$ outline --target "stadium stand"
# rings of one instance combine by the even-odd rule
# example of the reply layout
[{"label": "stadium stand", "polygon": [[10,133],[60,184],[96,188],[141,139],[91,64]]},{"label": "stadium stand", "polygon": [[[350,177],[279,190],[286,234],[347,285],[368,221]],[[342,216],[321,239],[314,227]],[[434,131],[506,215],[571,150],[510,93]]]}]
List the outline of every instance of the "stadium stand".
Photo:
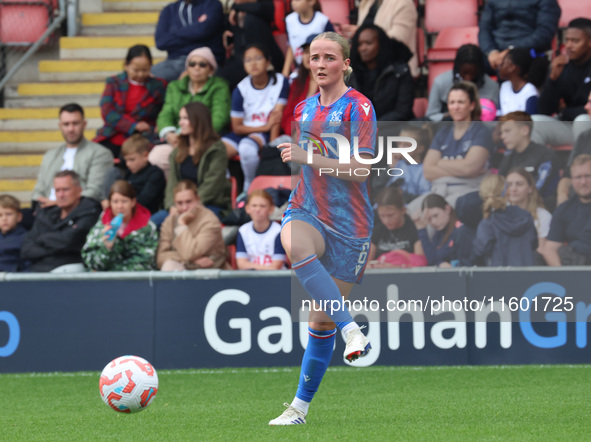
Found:
[{"label": "stadium stand", "polygon": [[251,184],[249,188],[249,193],[256,189],[276,188],[277,189],[292,189],[292,176],[270,176],[260,175],[255,177]]},{"label": "stadium stand", "polygon": [[587,1],[575,0],[558,0],[558,3],[561,9],[561,14],[558,26],[561,30],[567,27],[569,22],[575,18],[582,17],[591,18],[591,2]]},{"label": "stadium stand", "polygon": [[425,0],[425,13],[424,24],[425,28],[428,33],[437,33],[448,27],[478,26],[478,4],[476,0]]},{"label": "stadium stand", "polygon": [[330,18],[331,23],[336,24],[350,24],[350,16],[351,12],[354,8],[354,4],[352,0],[321,0],[320,3],[322,8],[322,12]]}]

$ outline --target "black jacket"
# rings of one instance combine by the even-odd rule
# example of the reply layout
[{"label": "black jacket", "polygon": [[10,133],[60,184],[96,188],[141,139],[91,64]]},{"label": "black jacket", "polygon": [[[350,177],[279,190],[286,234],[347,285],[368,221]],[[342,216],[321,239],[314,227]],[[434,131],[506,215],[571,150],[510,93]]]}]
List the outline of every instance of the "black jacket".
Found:
[{"label": "black jacket", "polygon": [[551,48],[552,41],[557,31],[561,10],[556,0],[487,0],[484,6],[479,23],[479,46],[486,55],[493,50],[503,50],[511,45],[524,48],[535,49],[539,52],[543,52]]},{"label": "black jacket", "polygon": [[23,241],[24,237],[27,232],[25,228],[18,224],[14,229],[4,234],[0,233],[0,272],[9,272],[22,271],[25,267],[25,261],[20,256],[21,245]]},{"label": "black jacket", "polygon": [[101,205],[93,199],[82,197],[78,206],[64,219],[60,219],[61,209],[55,206],[40,210],[36,217],[31,230],[26,235],[21,248],[21,257],[31,261],[30,272],[47,272],[63,265],[75,263],[82,263],[81,250],[86,240],[87,235],[91,228],[96,222],[101,212]]},{"label": "black jacket", "polygon": [[367,97],[373,104],[377,119],[383,121],[407,121],[413,119],[414,115],[412,110],[414,99],[414,89],[413,82],[409,67],[406,63],[399,62],[395,62],[386,66],[377,76],[376,82],[369,80],[370,72],[363,63],[353,67],[353,72],[348,80],[348,84]]},{"label": "black jacket", "polygon": [[136,198],[138,203],[145,207],[153,214],[160,210],[163,205],[166,182],[164,174],[160,168],[149,163],[148,165],[133,175],[130,171],[126,171],[124,179],[128,181],[133,187],[136,192]]}]

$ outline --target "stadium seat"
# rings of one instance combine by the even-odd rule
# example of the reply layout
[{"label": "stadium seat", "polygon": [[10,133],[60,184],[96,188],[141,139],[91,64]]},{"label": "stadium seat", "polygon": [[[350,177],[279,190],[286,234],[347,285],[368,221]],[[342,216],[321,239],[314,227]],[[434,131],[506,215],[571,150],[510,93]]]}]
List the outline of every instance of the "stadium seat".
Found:
[{"label": "stadium seat", "polygon": [[285,33],[275,33],[273,36],[278,46],[284,55],[286,54],[287,50],[289,44],[287,34]]},{"label": "stadium seat", "polygon": [[561,15],[559,21],[559,28],[566,28],[571,20],[581,17],[591,19],[591,2],[587,0],[558,0],[558,3],[561,9]]},{"label": "stadium seat", "polygon": [[236,201],[238,194],[238,186],[236,177],[232,176],[230,176],[231,188],[231,201],[232,209],[236,209]]},{"label": "stadium seat", "polygon": [[417,28],[416,51],[419,68],[420,67],[424,66],[425,60],[425,54],[426,46],[424,30],[419,27]]},{"label": "stadium seat", "polygon": [[350,0],[322,0],[318,2],[320,2],[321,8],[323,13],[328,16],[332,24],[350,24],[350,14],[354,7],[354,3]]},{"label": "stadium seat", "polygon": [[437,33],[448,27],[478,26],[478,5],[477,0],[425,0],[425,28],[428,33]]},{"label": "stadium seat", "polygon": [[413,104],[413,111],[415,118],[421,118],[425,116],[427,110],[428,104],[428,99],[423,97],[424,98],[415,98]]},{"label": "stadium seat", "polygon": [[259,189],[274,188],[279,189],[292,189],[292,177],[288,175],[286,176],[273,176],[259,175],[252,181],[248,190],[249,194],[252,190]]},{"label": "stadium seat", "polygon": [[237,270],[236,253],[236,245],[231,244],[227,246],[227,263],[233,268],[231,269]]},{"label": "stadium seat", "polygon": [[443,29],[437,36],[432,48],[428,50],[426,58],[427,63],[433,60],[450,61],[454,60],[457,49],[464,44],[473,44],[478,45],[478,34],[479,30],[478,26],[472,26],[468,27],[451,27]]},{"label": "stadium seat", "polygon": [[48,27],[53,13],[51,2],[41,0],[35,1],[13,0],[0,2],[0,42],[5,45],[18,46],[27,46],[37,41],[43,34]]},{"label": "stadium seat", "polygon": [[435,78],[440,74],[446,71],[453,69],[453,62],[447,61],[439,61],[437,62],[433,62],[429,63],[428,68],[428,90],[430,91],[432,85]]},{"label": "stadium seat", "polygon": [[290,12],[289,3],[285,0],[273,0],[274,6],[274,11],[273,34],[282,34],[286,33],[285,17]]}]

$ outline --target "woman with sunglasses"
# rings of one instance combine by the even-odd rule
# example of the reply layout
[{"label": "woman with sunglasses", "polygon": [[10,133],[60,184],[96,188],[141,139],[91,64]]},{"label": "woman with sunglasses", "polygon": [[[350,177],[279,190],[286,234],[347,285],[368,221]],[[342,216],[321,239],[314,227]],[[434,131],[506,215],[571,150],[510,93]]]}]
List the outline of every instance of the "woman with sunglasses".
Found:
[{"label": "woman with sunglasses", "polygon": [[179,112],[182,107],[192,102],[201,102],[207,106],[211,114],[213,127],[218,134],[224,130],[230,121],[230,92],[227,82],[221,78],[214,75],[218,66],[213,52],[208,47],[202,47],[192,51],[186,58],[186,75],[180,79],[171,82],[167,88],[164,105],[157,119],[157,126],[160,138],[167,143],[156,146],[150,153],[149,159],[152,164],[156,165],[167,172],[169,168],[169,156],[173,149],[178,146],[179,136]]}]

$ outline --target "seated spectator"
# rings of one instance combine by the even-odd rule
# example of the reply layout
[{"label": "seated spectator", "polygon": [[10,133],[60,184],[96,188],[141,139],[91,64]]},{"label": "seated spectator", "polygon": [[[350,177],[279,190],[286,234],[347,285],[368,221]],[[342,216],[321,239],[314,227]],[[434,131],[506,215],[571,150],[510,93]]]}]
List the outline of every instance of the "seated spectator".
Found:
[{"label": "seated spectator", "polygon": [[286,77],[290,76],[293,64],[298,68],[302,62],[302,57],[303,47],[309,36],[314,35],[314,36],[324,32],[335,31],[328,17],[321,12],[321,6],[319,0],[292,0],[291,4],[292,12],[285,17],[285,22],[288,41],[288,46],[283,67],[282,74]]},{"label": "seated spectator", "polygon": [[150,153],[149,159],[151,163],[161,168],[166,174],[169,169],[168,159],[172,150],[178,146],[179,111],[184,106],[192,102],[199,102],[205,104],[210,111],[214,130],[219,134],[226,129],[230,121],[230,91],[226,81],[215,75],[218,66],[215,57],[209,48],[203,47],[194,50],[187,56],[185,64],[187,71],[187,75],[181,79],[173,81],[168,85],[164,105],[158,116],[157,123],[160,138],[168,143],[155,146]]},{"label": "seated spectator", "polygon": [[513,48],[507,53],[499,67],[499,77],[505,81],[501,85],[499,95],[499,101],[500,105],[498,115],[502,116],[515,111],[521,111],[531,115],[537,113],[538,91],[535,85],[528,81],[532,70],[540,69],[540,63],[534,64],[528,49],[522,48]]},{"label": "seated spectator", "polygon": [[157,261],[158,268],[163,271],[171,271],[192,270],[202,268],[229,268],[226,262],[226,249],[221,232],[221,225],[218,218],[209,210],[201,204],[196,185],[192,181],[182,180],[174,188],[174,202],[176,210],[166,218],[161,228],[160,241],[158,246]]},{"label": "seated spectator", "polygon": [[[137,202],[134,187],[125,180],[120,180],[113,183],[109,197],[109,207],[103,212],[101,217],[88,234],[82,252],[83,263],[88,269],[96,271],[145,271],[154,269],[154,264],[158,240],[158,234],[156,226],[150,220],[150,212]],[[115,217],[121,213],[123,219],[119,227],[111,225]],[[108,233],[113,227],[117,229],[111,240]]]},{"label": "seated spectator", "polygon": [[[418,234],[428,265],[446,267],[466,266],[471,264],[470,259],[474,232],[459,221],[453,208],[440,195],[430,194],[423,200],[422,209],[422,215],[415,223],[418,230]],[[426,229],[428,224],[436,231],[431,239]]]},{"label": "seated spectator", "polygon": [[251,182],[254,178],[259,161],[259,150],[270,141],[278,137],[280,133],[280,123],[289,92],[289,82],[283,75],[275,73],[271,65],[270,56],[263,45],[253,44],[248,47],[244,54],[244,68],[248,74],[238,85],[232,94],[232,108],[231,112],[232,132],[222,138],[227,150],[229,159],[240,154],[240,162],[244,176],[243,193],[239,198],[243,200]]},{"label": "seated spectator", "polygon": [[184,70],[185,60],[188,54],[196,48],[207,47],[214,53],[218,64],[222,64],[225,59],[225,53],[222,42],[222,35],[224,24],[223,8],[220,2],[216,0],[179,0],[169,4],[161,11],[155,31],[155,40],[157,48],[168,52],[168,58],[152,67],[152,75],[162,78],[169,82],[177,79]]},{"label": "seated spectator", "polygon": [[556,0],[521,0],[515,3],[504,0],[487,0],[484,4],[479,23],[479,45],[486,55],[488,63],[493,70],[497,70],[509,49],[513,47],[524,48],[532,50],[537,54],[541,54],[550,49],[557,31],[561,10]]},{"label": "seated spectator", "polygon": [[267,48],[268,58],[276,72],[281,72],[284,64],[284,54],[277,44],[272,33],[271,25],[274,20],[274,5],[273,0],[235,0],[228,17],[230,28],[224,32],[224,46],[232,53],[220,71],[219,75],[228,81],[231,90],[235,89],[238,84],[247,74],[244,67],[245,52],[251,45],[263,45]]},{"label": "seated spectator", "polygon": [[479,193],[483,203],[483,220],[479,223],[473,245],[471,262],[476,263],[481,263],[486,266],[534,266],[534,252],[538,245],[537,240],[537,234],[531,213],[517,206],[508,206],[503,194],[505,180],[502,176],[490,174],[486,176],[481,183]]},{"label": "seated spectator", "polygon": [[230,195],[230,183],[226,176],[226,172],[228,160],[225,147],[212,127],[210,112],[203,103],[194,102],[186,105],[180,111],[180,122],[181,132],[178,147],[172,151],[169,160],[171,166],[165,192],[165,209],[172,209],[174,202],[174,189],[181,180],[189,180],[196,184],[199,198],[201,203],[220,217],[227,214],[231,206]]},{"label": "seated spectator", "polygon": [[22,243],[25,235],[27,233],[26,229],[19,224],[22,219],[19,200],[12,196],[4,194],[0,196],[0,272],[11,272],[22,271],[26,269],[27,264],[20,256]]},{"label": "seated spectator", "polygon": [[460,47],[457,52],[452,70],[442,73],[436,77],[429,93],[428,106],[425,117],[432,121],[450,120],[447,100],[450,89],[456,83],[460,81],[469,81],[477,85],[479,98],[491,100],[498,108],[499,104],[499,86],[497,82],[493,80],[485,73],[485,69],[482,52],[479,47],[471,44],[467,44]]},{"label": "seated spectator", "polygon": [[389,38],[398,40],[407,46],[411,51],[413,55],[408,63],[411,70],[411,74],[414,78],[418,77],[420,73],[416,51],[417,20],[418,16],[417,8],[413,0],[362,0],[359,5],[356,25],[348,24],[334,24],[338,32],[350,40],[357,31],[359,26],[370,24],[377,25],[385,31]]},{"label": "seated spectator", "polygon": [[522,168],[531,174],[535,181],[535,186],[544,197],[555,193],[559,175],[559,167],[555,153],[545,146],[534,143],[530,138],[532,123],[531,117],[525,112],[518,111],[507,114],[500,118],[499,126],[501,139],[506,148],[505,154],[499,166],[499,174],[506,177],[511,169]]},{"label": "seated spectator", "polygon": [[251,221],[241,226],[238,232],[236,256],[237,267],[241,270],[278,270],[284,268],[286,256],[280,239],[281,228],[279,224],[271,221],[270,217],[275,208],[271,195],[264,190],[256,189],[249,194],[245,208],[246,212],[250,217]]},{"label": "seated spectator", "polygon": [[134,134],[125,141],[121,149],[121,153],[126,165],[126,170],[122,172],[120,168],[113,168],[106,179],[104,187],[108,189],[105,193],[105,198],[102,202],[103,210],[109,206],[108,196],[112,185],[117,179],[123,179],[132,185],[136,194],[136,199],[138,203],[149,210],[153,214],[159,211],[164,201],[164,194],[166,186],[166,179],[161,169],[149,163],[148,158],[150,147],[150,142],[143,136],[139,134]]},{"label": "seated spectator", "polygon": [[537,233],[538,239],[538,245],[537,252],[541,255],[548,234],[552,217],[549,211],[545,209],[544,204],[536,188],[533,176],[526,170],[522,168],[517,168],[510,171],[506,177],[506,196],[509,203],[528,211],[532,216]]},{"label": "seated spectator", "polygon": [[296,69],[297,75],[291,82],[287,103],[283,111],[281,123],[281,131],[283,134],[292,135],[292,122],[294,122],[294,111],[297,104],[314,95],[318,92],[318,85],[311,74],[310,67],[310,44],[317,34],[312,34],[307,38],[305,42],[301,47],[301,62]]},{"label": "seated spectator", "polygon": [[[541,144],[558,145],[573,144],[571,125],[566,123],[574,120],[579,116],[585,113],[584,107],[591,92],[591,62],[591,19],[583,18],[571,20],[564,35],[565,41],[566,55],[560,54],[553,59],[550,66],[548,77],[541,91],[538,104],[539,114],[534,115],[532,119],[540,124],[534,124],[532,139]],[[553,114],[558,114],[558,119],[552,118]]]},{"label": "seated spectator", "polygon": [[39,210],[31,229],[26,235],[21,248],[21,258],[32,262],[28,270],[32,272],[52,272],[61,273],[80,272],[84,271],[81,254],[87,234],[95,223],[101,211],[101,206],[96,200],[82,196],[83,192],[78,174],[70,170],[63,170],[56,174],[53,182],[56,198],[56,204]]},{"label": "seated spectator", "polygon": [[[403,192],[405,202],[409,203],[419,196],[430,192],[431,187],[431,183],[425,179],[423,171],[423,161],[431,142],[432,135],[429,126],[420,127],[408,125],[403,127],[397,135],[401,137],[408,137],[414,139],[417,143],[417,148],[409,155],[419,164],[410,164],[403,158],[402,154],[396,153],[392,156],[393,162],[385,167],[389,170],[398,169],[389,174],[384,171],[372,174],[370,183],[371,189],[370,195],[378,195],[380,191],[389,186],[393,185],[399,187]],[[389,136],[389,127],[380,131],[380,136]]]},{"label": "seated spectator", "polygon": [[360,26],[354,35],[351,45],[351,66],[353,71],[347,83],[367,97],[373,104],[377,119],[385,121],[407,121],[414,118],[413,110],[414,94],[413,80],[407,63],[412,54],[404,44],[396,40],[390,40],[384,31],[376,25],[370,24]]},{"label": "seated spectator", "polygon": [[149,48],[144,45],[137,45],[130,48],[125,59],[124,72],[118,75],[107,78],[105,88],[100,103],[104,126],[97,131],[97,135],[93,141],[101,144],[110,150],[115,158],[120,158],[121,145],[130,136],[135,133],[141,133],[153,142],[157,140],[155,133],[156,119],[162,107],[166,90],[166,81],[149,75],[152,64],[152,58]]},{"label": "seated spectator", "polygon": [[47,151],[44,156],[39,170],[36,183],[32,195],[34,210],[38,204],[41,209],[57,205],[57,197],[53,184],[56,173],[62,170],[71,170],[75,171],[82,189],[81,196],[91,198],[97,201],[101,200],[103,183],[107,172],[113,165],[113,157],[110,151],[99,144],[85,140],[84,133],[87,123],[84,117],[84,111],[78,104],[72,103],[61,107],[59,113],[59,127],[65,142],[60,147]]},{"label": "seated spectator", "polygon": [[396,251],[403,251],[407,253],[421,256],[424,260],[423,266],[427,263],[418,235],[417,230],[411,218],[407,215],[402,192],[398,187],[388,187],[381,192],[377,199],[377,214],[372,235],[369,257],[369,264],[371,268],[377,268],[392,267],[392,265],[385,263],[381,263],[376,261],[384,254]]},{"label": "seated spectator", "polygon": [[[570,172],[570,168],[574,159],[579,155],[584,154],[591,154],[591,128],[585,130],[581,130],[581,126],[590,127],[588,123],[586,125],[582,120],[574,123],[573,131],[575,135],[576,139],[574,146],[569,155],[567,162],[567,166],[564,170],[564,173],[558,184],[557,195],[557,205],[561,204],[574,194],[572,190]],[[591,92],[590,92],[587,103],[584,107],[587,113],[587,118],[590,118],[591,114]],[[577,137],[577,129],[580,129],[580,133]]]},{"label": "seated spectator", "polygon": [[557,207],[553,214],[548,235],[543,251],[543,255],[548,266],[585,265],[591,265],[591,155],[581,154],[574,159],[570,168],[570,174],[575,195]]},{"label": "seated spectator", "polygon": [[[488,168],[488,161],[493,149],[492,139],[489,130],[479,121],[481,110],[476,86],[470,82],[462,81],[453,85],[448,96],[449,113],[454,123],[446,124],[435,136],[422,164],[425,178],[431,182],[431,191],[444,197],[453,208],[457,199],[463,195],[478,189],[481,181]],[[417,198],[409,204],[409,210],[414,219],[419,213],[423,198]]]}]

